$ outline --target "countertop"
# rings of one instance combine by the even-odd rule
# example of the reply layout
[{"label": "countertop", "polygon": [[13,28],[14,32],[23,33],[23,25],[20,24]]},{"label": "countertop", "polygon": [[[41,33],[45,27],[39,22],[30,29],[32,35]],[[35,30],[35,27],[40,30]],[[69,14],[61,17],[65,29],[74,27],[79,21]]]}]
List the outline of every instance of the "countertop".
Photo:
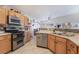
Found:
[{"label": "countertop", "polygon": [[79,46],[79,33],[74,33],[74,36],[70,36],[72,37],[63,35],[54,34],[53,31],[45,30],[41,30],[36,33],[42,33],[54,35],[60,37],[70,40],[78,46]]},{"label": "countertop", "polygon": [[0,36],[7,35],[11,35],[11,33],[0,33]]}]

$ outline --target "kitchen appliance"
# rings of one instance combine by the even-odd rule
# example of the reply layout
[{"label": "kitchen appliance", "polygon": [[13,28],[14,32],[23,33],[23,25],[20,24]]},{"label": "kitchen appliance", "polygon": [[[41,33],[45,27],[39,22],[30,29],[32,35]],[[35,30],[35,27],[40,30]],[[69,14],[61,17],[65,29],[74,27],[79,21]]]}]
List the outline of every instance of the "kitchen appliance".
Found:
[{"label": "kitchen appliance", "polygon": [[17,17],[13,16],[9,16],[8,19],[7,23],[9,24],[13,24],[20,25],[20,19]]},{"label": "kitchen appliance", "polygon": [[23,31],[19,31],[16,33],[12,33],[12,50],[15,50],[20,47],[24,45],[24,40],[23,42],[24,38],[24,32]]},{"label": "kitchen appliance", "polygon": [[20,21],[17,17],[11,16],[10,15],[7,23],[7,27],[5,29],[6,32],[8,32],[12,34],[11,37],[11,50],[14,50],[24,45],[24,31],[22,29],[22,25],[21,27]]}]

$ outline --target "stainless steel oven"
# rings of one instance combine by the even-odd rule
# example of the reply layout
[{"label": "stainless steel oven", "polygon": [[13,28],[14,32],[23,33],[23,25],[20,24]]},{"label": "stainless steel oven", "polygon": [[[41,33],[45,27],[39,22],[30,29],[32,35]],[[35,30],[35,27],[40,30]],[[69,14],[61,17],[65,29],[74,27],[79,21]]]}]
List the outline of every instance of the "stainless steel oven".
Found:
[{"label": "stainless steel oven", "polygon": [[15,50],[20,47],[24,45],[24,33],[25,32],[21,31],[18,33],[13,33],[12,36],[12,50]]},{"label": "stainless steel oven", "polygon": [[6,32],[8,32],[12,34],[11,39],[12,37],[11,42],[11,49],[14,50],[24,45],[24,31],[22,31],[22,27],[20,23],[20,19],[14,16],[10,16],[7,18],[9,18],[7,23],[7,27],[5,29]]}]

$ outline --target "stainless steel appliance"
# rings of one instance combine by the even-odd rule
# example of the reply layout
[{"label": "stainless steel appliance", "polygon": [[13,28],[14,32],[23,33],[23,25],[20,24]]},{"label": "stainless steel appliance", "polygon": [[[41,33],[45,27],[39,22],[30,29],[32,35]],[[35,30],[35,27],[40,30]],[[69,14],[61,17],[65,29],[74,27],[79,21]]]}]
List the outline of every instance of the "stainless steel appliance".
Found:
[{"label": "stainless steel appliance", "polygon": [[8,24],[15,24],[20,25],[20,21],[18,17],[13,16],[9,16],[8,20]]},{"label": "stainless steel appliance", "polygon": [[24,32],[22,31],[17,32],[19,33],[13,33],[12,36],[12,50],[16,50],[18,48],[24,45],[24,40],[23,42],[24,38]]},{"label": "stainless steel appliance", "polygon": [[6,26],[5,31],[11,33],[12,34],[11,37],[12,38],[11,43],[11,49],[14,50],[24,45],[24,31],[22,31],[22,27],[20,23],[20,21],[17,17],[11,16],[10,15],[8,20],[9,20],[7,23],[7,28]]},{"label": "stainless steel appliance", "polygon": [[41,34],[37,34],[36,36],[37,42],[37,46],[43,47],[47,48],[47,34],[39,33]]}]

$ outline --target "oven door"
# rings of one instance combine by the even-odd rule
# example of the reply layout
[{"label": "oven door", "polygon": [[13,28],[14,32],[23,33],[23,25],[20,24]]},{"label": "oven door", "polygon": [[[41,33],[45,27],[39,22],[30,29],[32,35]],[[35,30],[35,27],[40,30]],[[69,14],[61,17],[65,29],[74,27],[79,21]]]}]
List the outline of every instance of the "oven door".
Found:
[{"label": "oven door", "polygon": [[24,45],[24,42],[22,36],[21,38],[17,38],[13,40],[13,45],[12,50],[15,50],[19,48]]},{"label": "oven door", "polygon": [[15,33],[17,34],[13,34],[13,37],[12,44],[13,42],[12,46],[12,50],[15,50],[20,47],[24,45],[24,36],[21,35],[24,33]]}]

